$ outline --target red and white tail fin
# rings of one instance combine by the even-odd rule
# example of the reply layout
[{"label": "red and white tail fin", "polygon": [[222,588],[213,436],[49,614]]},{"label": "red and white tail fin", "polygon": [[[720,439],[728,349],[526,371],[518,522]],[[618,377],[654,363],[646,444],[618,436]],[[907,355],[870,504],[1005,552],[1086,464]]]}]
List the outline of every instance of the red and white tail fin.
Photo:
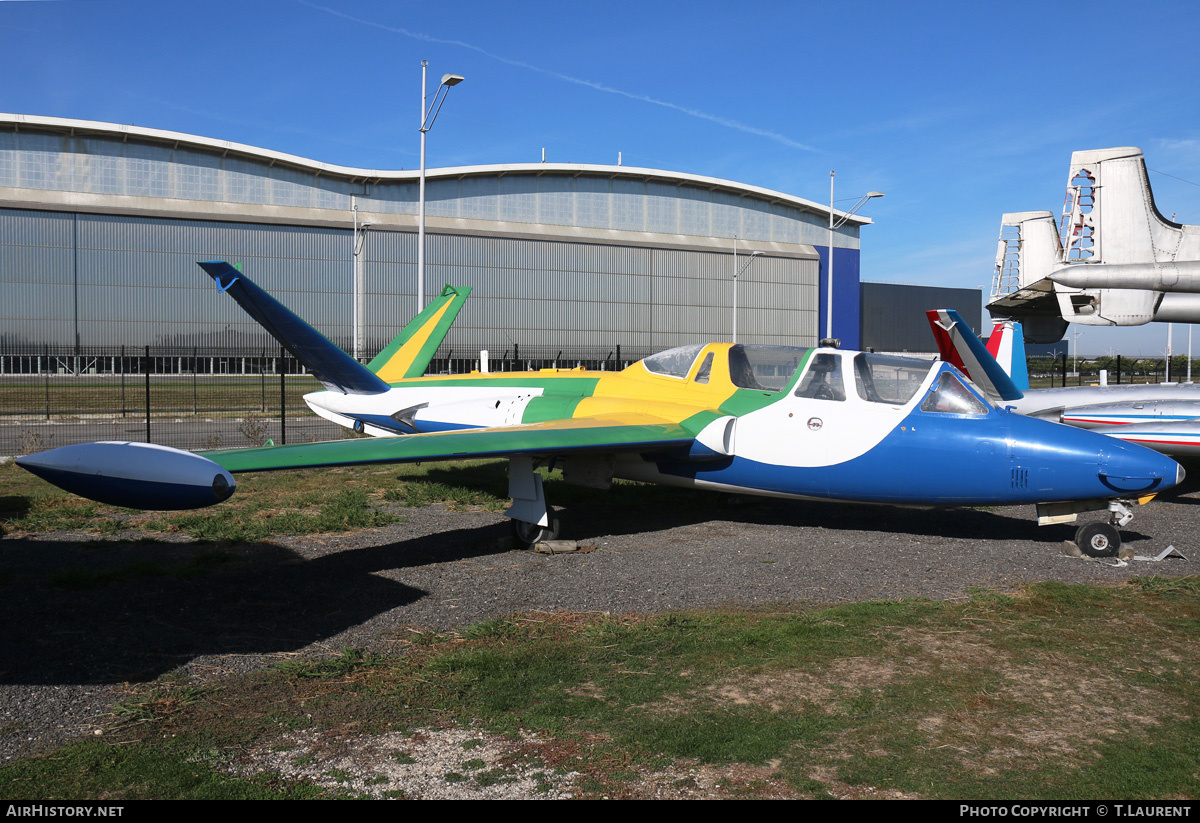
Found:
[{"label": "red and white tail fin", "polygon": [[[1023,390],[1010,375],[1006,372],[955,310],[927,310],[927,317],[939,348],[941,358],[963,372],[993,401],[1018,399],[1023,396]],[[1028,387],[1027,373],[1024,369],[1024,360],[1021,356],[1020,361],[1025,379],[1024,389]],[[1023,344],[1019,347],[1023,352]]]},{"label": "red and white tail fin", "polygon": [[1010,320],[1002,320],[995,323],[992,333],[987,342],[987,350],[1022,391],[1029,389],[1029,380],[1022,327],[1020,323]]}]

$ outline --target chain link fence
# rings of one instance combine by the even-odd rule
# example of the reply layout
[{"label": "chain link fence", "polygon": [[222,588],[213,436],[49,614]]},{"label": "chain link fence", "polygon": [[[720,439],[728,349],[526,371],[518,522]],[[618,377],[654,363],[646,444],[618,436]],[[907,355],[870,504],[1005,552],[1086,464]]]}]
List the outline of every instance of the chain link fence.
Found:
[{"label": "chain link fence", "polygon": [[[329,440],[348,435],[346,430],[311,413],[302,395],[323,388],[289,353],[280,348],[238,349],[210,347],[60,347],[48,346],[0,346],[0,456],[25,454],[74,443],[101,440],[143,441],[187,449],[210,449]],[[488,371],[525,371],[546,368],[578,368],[618,371],[641,357],[641,351],[631,358],[617,346],[606,352],[512,346],[489,354]],[[443,348],[431,362],[426,374],[459,374],[481,369],[480,353]]]}]

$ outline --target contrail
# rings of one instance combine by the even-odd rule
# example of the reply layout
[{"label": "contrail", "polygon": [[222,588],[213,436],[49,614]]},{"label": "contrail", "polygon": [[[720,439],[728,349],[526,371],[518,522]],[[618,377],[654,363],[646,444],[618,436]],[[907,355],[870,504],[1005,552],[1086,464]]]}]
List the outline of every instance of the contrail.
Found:
[{"label": "contrail", "polygon": [[586,79],[576,77],[498,55],[480,47],[460,40],[444,39],[356,17],[337,10],[303,0],[295,0],[300,4],[358,23],[426,42],[456,46],[476,52],[501,63],[533,71],[563,81],[670,109],[723,126],[765,138],[799,150],[816,152],[820,150],[791,139],[782,134],[723,117],[648,96],[629,92]]}]

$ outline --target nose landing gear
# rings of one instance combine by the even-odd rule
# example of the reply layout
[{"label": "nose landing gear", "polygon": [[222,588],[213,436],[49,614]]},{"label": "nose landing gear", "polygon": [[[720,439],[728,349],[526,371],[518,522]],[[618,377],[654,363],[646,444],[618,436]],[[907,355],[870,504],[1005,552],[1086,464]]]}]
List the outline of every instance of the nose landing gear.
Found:
[{"label": "nose landing gear", "polygon": [[1083,524],[1076,531],[1075,542],[1085,555],[1095,558],[1107,558],[1117,556],[1121,545],[1120,533],[1114,525],[1103,522]]}]

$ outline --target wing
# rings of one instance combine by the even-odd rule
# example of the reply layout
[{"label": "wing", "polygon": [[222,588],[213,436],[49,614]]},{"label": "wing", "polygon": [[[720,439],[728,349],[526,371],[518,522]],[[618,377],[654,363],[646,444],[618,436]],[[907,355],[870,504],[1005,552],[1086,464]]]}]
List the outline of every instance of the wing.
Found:
[{"label": "wing", "polygon": [[681,424],[633,413],[576,419],[564,419],[503,428],[488,428],[384,438],[370,438],[194,453],[146,443],[104,442],[66,446],[16,459],[19,466],[66,490],[101,502],[132,508],[167,510],[201,508],[229,498],[237,485],[231,473],[337,466],[446,460],[476,457],[556,456],[572,454],[665,453],[676,459],[709,460],[730,454],[735,418],[712,411],[699,414]]},{"label": "wing", "polygon": [[524,455],[562,455],[567,454],[660,451],[692,448],[697,437],[680,424],[664,422],[650,417],[640,420],[628,416],[622,420],[588,418],[559,420],[512,427],[476,429],[385,438],[353,439],[315,443],[203,452],[198,453],[230,472],[247,472],[335,466]]}]

